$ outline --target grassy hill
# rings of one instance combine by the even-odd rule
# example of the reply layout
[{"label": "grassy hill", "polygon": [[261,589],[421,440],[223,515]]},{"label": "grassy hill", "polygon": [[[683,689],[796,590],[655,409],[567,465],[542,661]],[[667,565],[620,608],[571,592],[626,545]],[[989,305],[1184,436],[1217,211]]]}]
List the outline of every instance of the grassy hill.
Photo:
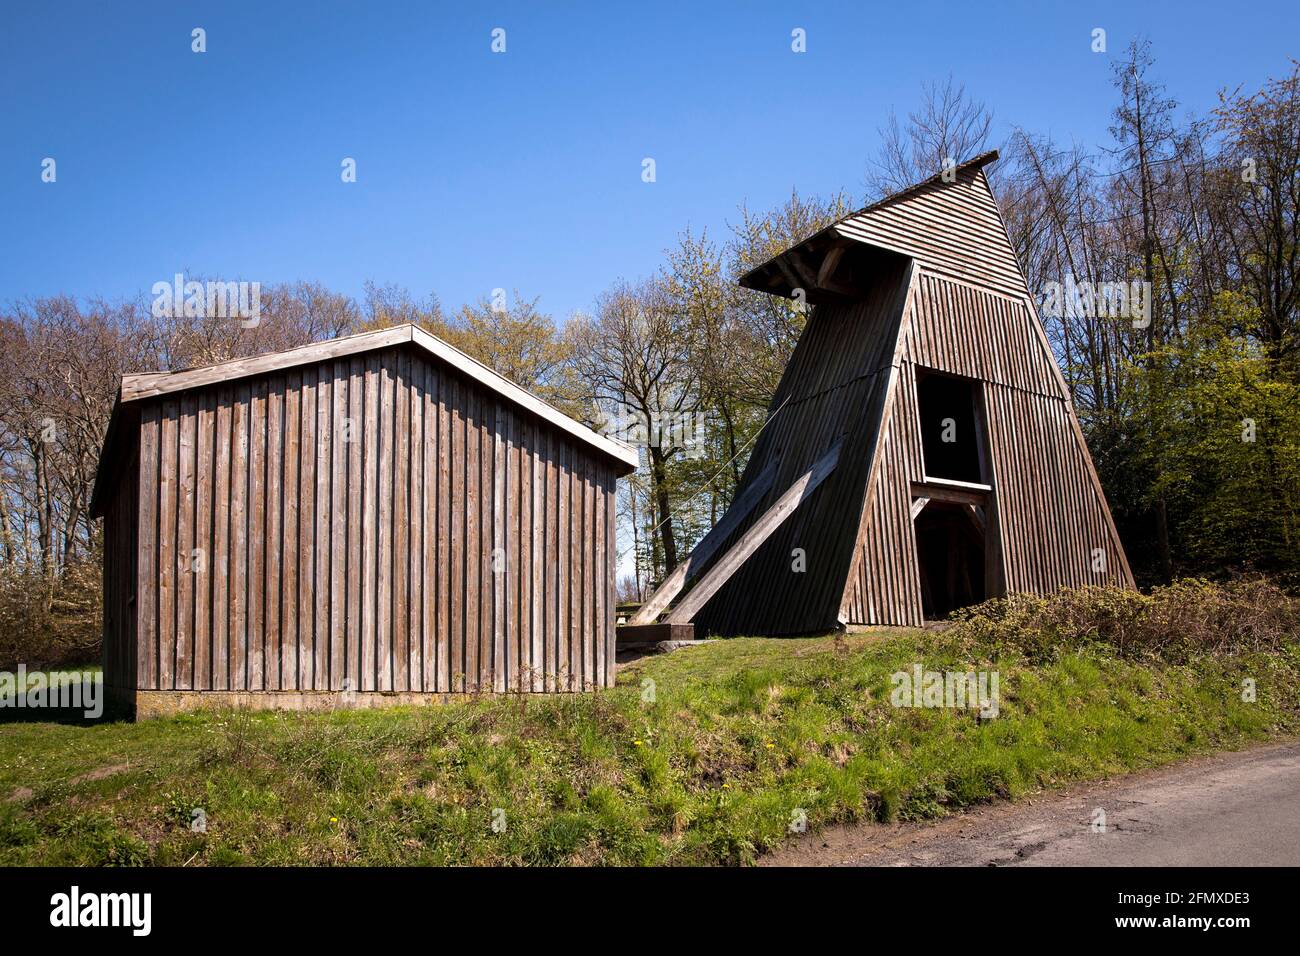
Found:
[{"label": "grassy hill", "polygon": [[[743,864],[788,836],[792,823],[935,817],[973,804],[1300,732],[1300,612],[1280,594],[1189,583],[1149,596],[1095,590],[984,606],[942,631],[718,641],[624,667],[616,689],[590,696],[473,699],[444,706],[324,714],[214,713],[132,724],[0,723],[0,864]],[[891,675],[917,667],[937,671],[998,671],[1000,698],[992,720],[971,709],[894,707]]]}]

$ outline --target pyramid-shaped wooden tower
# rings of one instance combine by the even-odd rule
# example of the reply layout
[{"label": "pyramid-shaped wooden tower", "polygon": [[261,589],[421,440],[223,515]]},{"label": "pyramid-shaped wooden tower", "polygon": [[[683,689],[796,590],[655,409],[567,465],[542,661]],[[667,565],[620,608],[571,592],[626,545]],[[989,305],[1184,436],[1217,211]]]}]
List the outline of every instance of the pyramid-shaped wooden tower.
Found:
[{"label": "pyramid-shaped wooden tower", "polygon": [[992,151],[852,214],[745,275],[741,284],[772,294],[804,299],[813,306],[728,513],[631,620],[645,638],[668,636],[664,625],[694,624],[695,634],[802,634],[843,625],[919,625],[958,607],[1009,592],[1047,593],[1063,586],[1133,583],[1129,568],[1075,414],[983,169],[998,156]]}]

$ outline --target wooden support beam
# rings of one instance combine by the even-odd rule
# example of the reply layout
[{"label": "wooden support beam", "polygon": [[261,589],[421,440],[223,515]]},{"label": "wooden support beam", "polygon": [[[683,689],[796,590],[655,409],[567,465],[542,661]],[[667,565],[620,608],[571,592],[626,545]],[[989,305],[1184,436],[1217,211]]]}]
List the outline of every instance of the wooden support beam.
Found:
[{"label": "wooden support beam", "polygon": [[914,520],[930,501],[930,497],[918,497],[912,502],[911,511],[911,516]]},{"label": "wooden support beam", "polygon": [[833,275],[845,251],[844,246],[835,246],[826,253],[823,259],[817,275],[817,285],[826,287]]},{"label": "wooden support beam", "polygon": [[967,512],[975,526],[982,535],[986,530],[986,523],[982,506],[967,503],[965,506]]},{"label": "wooden support beam", "polygon": [[983,508],[986,521],[985,544],[985,599],[1003,596],[1004,591],[1001,550],[999,536],[996,499],[991,497],[989,503]]},{"label": "wooden support beam", "polygon": [[970,504],[983,506],[988,500],[991,490],[988,486],[960,482],[936,480],[931,478],[923,482],[911,482],[911,493],[914,498],[925,497],[935,501],[941,501],[964,505]]},{"label": "wooden support beam", "polygon": [[688,623],[708,601],[799,505],[803,503],[835,468],[839,459],[841,444],[837,442],[775,502],[717,562],[665,619],[669,623]]},{"label": "wooden support beam", "polygon": [[660,615],[694,575],[698,575],[716,551],[732,534],[769,490],[777,472],[779,461],[774,458],[769,461],[759,474],[732,503],[722,518],[705,536],[685,559],[679,563],[628,622],[628,626],[650,625]]},{"label": "wooden support beam", "polygon": [[791,267],[785,255],[781,255],[774,260],[782,273],[793,289],[798,288],[803,288],[806,295],[809,290],[809,284],[805,283],[794,271]]},{"label": "wooden support beam", "polygon": [[804,300],[810,304],[837,303],[847,303],[861,299],[861,292],[829,280],[823,284],[819,284],[817,274],[794,250],[790,250],[772,260],[788,287],[788,291],[781,287],[774,272],[768,288],[779,294],[794,298],[793,290],[801,288],[804,292]]},{"label": "wooden support beam", "polygon": [[972,482],[926,475],[921,483],[932,488],[945,488],[958,489],[977,492],[988,492],[992,490],[992,486],[986,483]]},{"label": "wooden support beam", "polygon": [[[805,245],[790,249],[786,254],[803,280],[804,287],[809,290],[816,290],[851,299],[861,296],[859,291],[832,281],[828,273],[824,278],[821,271],[813,269],[805,255],[807,249]],[[842,253],[842,249],[835,247],[827,254]],[[838,264],[838,255],[833,262]]]},{"label": "wooden support beam", "polygon": [[788,259],[801,278],[803,286],[808,289],[818,288],[817,276],[816,272],[810,268],[803,255],[803,246],[796,246],[787,251],[785,258]]}]

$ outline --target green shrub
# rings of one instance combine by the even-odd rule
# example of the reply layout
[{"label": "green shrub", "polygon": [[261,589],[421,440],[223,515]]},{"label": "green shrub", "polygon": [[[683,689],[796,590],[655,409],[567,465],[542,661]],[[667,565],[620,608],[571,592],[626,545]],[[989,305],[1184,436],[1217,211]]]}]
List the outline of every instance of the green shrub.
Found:
[{"label": "green shrub", "polygon": [[13,670],[21,662],[30,670],[57,668],[99,661],[101,641],[101,568],[97,559],[68,565],[61,577],[49,581],[38,569],[0,566],[0,670]]},{"label": "green shrub", "polygon": [[1266,579],[1244,579],[1218,585],[1201,579],[1184,579],[1145,593],[1114,587],[1089,587],[1063,590],[1049,597],[1021,593],[958,611],[953,615],[952,636],[971,643],[1017,651],[1033,662],[1051,661],[1089,644],[1102,643],[1121,656],[1131,658],[1152,657],[1179,664],[1197,656],[1276,651],[1300,634],[1300,602]]}]

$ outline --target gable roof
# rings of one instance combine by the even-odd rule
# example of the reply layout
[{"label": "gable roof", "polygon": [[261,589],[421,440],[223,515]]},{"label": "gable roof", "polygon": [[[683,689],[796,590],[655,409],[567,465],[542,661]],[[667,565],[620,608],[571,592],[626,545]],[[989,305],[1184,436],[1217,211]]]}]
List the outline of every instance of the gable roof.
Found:
[{"label": "gable roof", "polygon": [[91,501],[91,516],[102,516],[102,492],[115,457],[122,418],[129,414],[134,405],[144,400],[389,347],[409,344],[417,347],[505,399],[588,446],[592,450],[620,463],[619,475],[631,473],[639,465],[637,449],[621,441],[597,433],[455,347],[418,326],[411,323],[310,344],[282,351],[231,360],[207,366],[168,372],[124,374],[105,439]]}]

